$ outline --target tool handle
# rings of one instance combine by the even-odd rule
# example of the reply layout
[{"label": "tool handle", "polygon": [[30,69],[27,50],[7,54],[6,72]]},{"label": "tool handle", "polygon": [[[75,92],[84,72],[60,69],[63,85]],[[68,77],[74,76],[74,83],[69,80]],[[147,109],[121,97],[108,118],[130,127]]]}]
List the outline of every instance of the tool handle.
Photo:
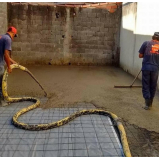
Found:
[{"label": "tool handle", "polygon": [[130,86],[131,88],[132,86],[133,85],[135,81],[138,77],[141,72],[141,69],[135,78]]}]

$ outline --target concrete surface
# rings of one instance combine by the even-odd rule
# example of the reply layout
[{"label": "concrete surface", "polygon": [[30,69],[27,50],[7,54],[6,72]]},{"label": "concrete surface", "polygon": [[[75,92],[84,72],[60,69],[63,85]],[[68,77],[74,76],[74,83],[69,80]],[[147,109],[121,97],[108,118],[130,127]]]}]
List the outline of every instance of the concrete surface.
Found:
[{"label": "concrete surface", "polygon": [[[47,103],[41,107],[43,108],[58,107],[62,107],[70,104],[74,104],[78,102],[86,102],[94,104],[97,107],[103,107],[109,111],[115,113],[118,117],[122,118],[131,124],[134,124],[142,128],[152,131],[159,132],[159,102],[158,95],[155,97],[152,110],[147,111],[142,108],[144,105],[144,100],[141,92],[141,88],[114,88],[114,85],[130,85],[134,78],[119,68],[110,67],[106,66],[105,67],[77,66],[28,66],[27,68],[32,72],[46,89],[49,94],[49,99]],[[24,95],[33,96],[37,96],[42,97],[43,93],[40,89],[38,85],[29,77],[29,75],[19,70],[15,70],[8,76],[8,91],[11,96],[20,96]],[[137,80],[135,84],[141,85],[141,81]]]},{"label": "concrete surface", "polygon": [[132,156],[135,157],[159,157],[159,133],[152,131],[148,131],[147,129],[136,126],[138,125],[129,124],[127,121],[123,120],[123,125],[125,129],[128,141],[129,146],[131,151]]}]

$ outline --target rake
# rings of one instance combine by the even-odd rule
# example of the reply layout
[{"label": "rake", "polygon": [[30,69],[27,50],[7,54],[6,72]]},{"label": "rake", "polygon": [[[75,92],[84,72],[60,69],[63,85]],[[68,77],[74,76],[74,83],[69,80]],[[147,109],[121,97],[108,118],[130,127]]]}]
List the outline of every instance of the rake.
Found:
[{"label": "rake", "polygon": [[136,77],[134,79],[131,85],[127,86],[128,85],[124,86],[119,86],[115,85],[114,88],[142,88],[142,86],[138,86],[138,85],[133,86],[134,83],[138,77],[141,72],[141,70],[140,70]]}]

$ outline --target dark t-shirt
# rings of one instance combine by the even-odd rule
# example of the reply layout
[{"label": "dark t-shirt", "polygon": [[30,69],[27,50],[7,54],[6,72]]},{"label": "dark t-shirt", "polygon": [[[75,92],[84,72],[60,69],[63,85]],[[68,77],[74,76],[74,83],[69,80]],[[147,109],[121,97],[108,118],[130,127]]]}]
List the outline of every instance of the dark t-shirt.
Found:
[{"label": "dark t-shirt", "polygon": [[144,55],[143,58],[142,66],[142,70],[154,71],[158,71],[159,69],[159,42],[152,40],[151,41],[147,41],[143,43],[139,51],[139,53]]},{"label": "dark t-shirt", "polygon": [[4,35],[0,35],[0,66],[4,66],[5,63],[4,58],[4,51],[6,50],[10,50],[11,52],[11,46],[12,40],[9,34],[7,33]]}]

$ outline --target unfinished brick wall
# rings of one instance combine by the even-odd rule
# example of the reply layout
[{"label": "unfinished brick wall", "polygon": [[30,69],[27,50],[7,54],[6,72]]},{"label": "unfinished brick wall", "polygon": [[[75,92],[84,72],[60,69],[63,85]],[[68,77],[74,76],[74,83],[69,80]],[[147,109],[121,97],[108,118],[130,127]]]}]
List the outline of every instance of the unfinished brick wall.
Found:
[{"label": "unfinished brick wall", "polygon": [[7,27],[7,3],[3,2],[0,2],[0,35],[6,33]]},{"label": "unfinished brick wall", "polygon": [[16,38],[13,44],[13,57],[22,64],[55,64],[59,65],[66,64],[93,65],[100,65],[117,63],[117,47],[119,47],[119,33],[121,14],[121,9],[119,9],[114,13],[110,13],[106,10],[98,9],[77,9],[61,7],[45,6],[25,4],[14,4],[8,3],[8,24],[17,27],[19,36],[20,37]]}]

